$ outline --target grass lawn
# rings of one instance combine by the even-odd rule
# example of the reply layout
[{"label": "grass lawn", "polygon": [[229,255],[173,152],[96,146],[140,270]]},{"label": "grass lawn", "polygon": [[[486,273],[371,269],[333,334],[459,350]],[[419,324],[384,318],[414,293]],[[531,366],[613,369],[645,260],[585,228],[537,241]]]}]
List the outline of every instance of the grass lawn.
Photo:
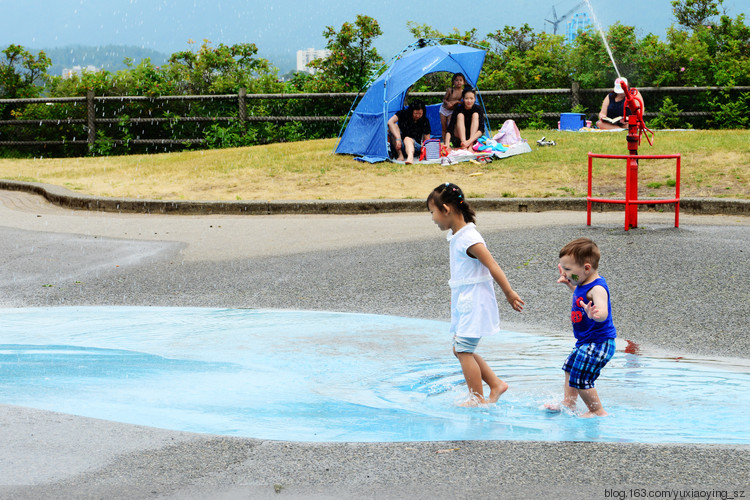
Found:
[{"label": "grass lawn", "polygon": [[[532,153],[511,157],[481,166],[466,162],[448,166],[434,165],[401,165],[388,162],[373,164],[357,162],[352,157],[332,154],[337,139],[330,139],[230,149],[144,155],[50,159],[0,159],[0,178],[55,184],[80,193],[103,196],[169,200],[285,200],[422,199],[439,183],[450,181],[461,186],[469,198],[523,197],[585,197],[587,181],[587,153],[627,154],[626,133],[580,133],[551,130],[523,130],[522,135],[532,147]],[[750,199],[750,130],[719,130],[714,131],[657,131],[651,148],[644,137],[639,151],[642,155],[682,153],[681,197],[718,197]],[[674,194],[675,160],[641,160],[639,168],[639,198],[670,197]],[[625,161],[595,159],[594,164],[594,195],[622,196],[625,180]],[[538,147],[536,143],[543,135],[557,143],[555,147]]]}]

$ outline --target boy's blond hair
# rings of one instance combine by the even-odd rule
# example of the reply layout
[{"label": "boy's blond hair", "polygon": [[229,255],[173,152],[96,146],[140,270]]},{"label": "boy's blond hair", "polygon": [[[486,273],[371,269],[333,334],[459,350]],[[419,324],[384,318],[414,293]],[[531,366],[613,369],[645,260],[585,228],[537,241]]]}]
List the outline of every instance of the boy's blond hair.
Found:
[{"label": "boy's blond hair", "polygon": [[572,256],[576,263],[581,266],[585,265],[585,263],[589,263],[593,269],[597,270],[600,258],[600,252],[597,245],[591,240],[587,238],[579,238],[568,243],[560,250],[559,257],[561,258],[568,255]]}]

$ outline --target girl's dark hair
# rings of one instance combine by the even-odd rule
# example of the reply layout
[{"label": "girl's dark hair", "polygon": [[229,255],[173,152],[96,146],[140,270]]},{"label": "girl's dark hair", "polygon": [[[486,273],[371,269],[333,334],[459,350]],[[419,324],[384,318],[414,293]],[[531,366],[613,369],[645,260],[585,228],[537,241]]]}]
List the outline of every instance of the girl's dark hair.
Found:
[{"label": "girl's dark hair", "polygon": [[476,97],[476,90],[473,88],[469,87],[465,87],[465,88],[462,93],[462,99],[468,93],[473,93]]},{"label": "girl's dark hair", "polygon": [[474,223],[476,214],[467,201],[460,187],[452,183],[447,182],[436,187],[429,195],[426,201],[426,205],[429,211],[429,203],[432,202],[439,210],[444,211],[443,205],[452,206],[462,214],[466,223]]}]

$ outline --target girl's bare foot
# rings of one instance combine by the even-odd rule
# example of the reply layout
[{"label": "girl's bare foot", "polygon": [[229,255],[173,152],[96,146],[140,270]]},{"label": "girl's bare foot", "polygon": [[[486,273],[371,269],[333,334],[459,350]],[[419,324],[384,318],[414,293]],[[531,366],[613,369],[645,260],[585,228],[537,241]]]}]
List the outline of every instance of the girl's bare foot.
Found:
[{"label": "girl's bare foot", "polygon": [[543,409],[552,412],[560,412],[566,409],[572,412],[575,412],[576,407],[575,403],[569,404],[564,401],[560,403],[544,403],[541,409]]},{"label": "girl's bare foot", "polygon": [[484,398],[479,396],[476,394],[470,394],[468,398],[457,406],[462,407],[476,407],[483,404],[487,404],[487,402]]},{"label": "girl's bare foot", "polygon": [[500,381],[500,384],[495,387],[492,387],[488,400],[489,403],[496,403],[502,395],[503,393],[507,391],[508,387],[509,387],[507,383],[503,381]]},{"label": "girl's bare foot", "polygon": [[581,418],[605,417],[608,416],[608,413],[602,409],[599,410],[595,412],[593,412],[589,411],[579,416]]}]

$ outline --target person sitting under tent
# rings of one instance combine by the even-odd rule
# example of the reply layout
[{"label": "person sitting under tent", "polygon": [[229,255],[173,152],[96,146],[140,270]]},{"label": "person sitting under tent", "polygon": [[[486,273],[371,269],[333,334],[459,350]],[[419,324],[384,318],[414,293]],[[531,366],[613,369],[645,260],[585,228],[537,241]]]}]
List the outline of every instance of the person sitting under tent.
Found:
[{"label": "person sitting under tent", "polygon": [[[415,100],[406,108],[397,112],[388,120],[389,138],[392,154],[396,154],[396,160],[403,161],[407,164],[412,164],[414,160],[414,155],[420,151],[421,147],[421,143],[431,138],[431,130],[429,122],[426,116],[425,102],[419,100]],[[403,157],[406,152],[406,158]]]},{"label": "person sitting under tent", "polygon": [[469,150],[474,144],[485,133],[485,122],[482,110],[480,106],[476,104],[476,92],[472,89],[465,89],[462,95],[463,102],[457,106],[452,116],[447,129],[444,143],[446,147],[451,146],[456,148]]}]

